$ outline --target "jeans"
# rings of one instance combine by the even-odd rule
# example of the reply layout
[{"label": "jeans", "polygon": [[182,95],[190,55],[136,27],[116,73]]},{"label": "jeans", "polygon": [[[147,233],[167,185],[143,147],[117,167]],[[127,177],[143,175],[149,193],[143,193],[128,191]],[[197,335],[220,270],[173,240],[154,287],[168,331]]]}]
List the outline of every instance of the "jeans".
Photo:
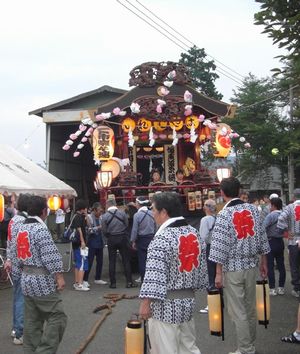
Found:
[{"label": "jeans", "polygon": [[89,269],[84,273],[84,277],[83,279],[84,281],[88,281],[90,271],[91,271],[94,259],[96,256],[96,269],[95,280],[100,280],[101,278],[102,269],[103,261],[103,248],[89,248],[88,259]]},{"label": "jeans", "polygon": [[292,282],[291,282],[294,287],[295,292],[296,291],[300,291],[300,251],[298,247],[298,245],[290,245],[288,246],[289,252],[289,259],[291,274]]},{"label": "jeans", "polygon": [[279,276],[279,287],[284,287],[286,278],[286,272],[284,262],[284,242],[282,238],[271,238],[270,240],[269,238],[269,243],[271,250],[271,252],[267,254],[268,270],[268,275],[270,288],[273,289],[275,288],[275,279],[274,264],[274,260],[276,260],[277,268],[278,266]]},{"label": "jeans", "polygon": [[13,278],[13,329],[14,329],[16,333],[16,337],[19,338],[23,335],[24,319],[24,299],[21,288],[21,278]]}]

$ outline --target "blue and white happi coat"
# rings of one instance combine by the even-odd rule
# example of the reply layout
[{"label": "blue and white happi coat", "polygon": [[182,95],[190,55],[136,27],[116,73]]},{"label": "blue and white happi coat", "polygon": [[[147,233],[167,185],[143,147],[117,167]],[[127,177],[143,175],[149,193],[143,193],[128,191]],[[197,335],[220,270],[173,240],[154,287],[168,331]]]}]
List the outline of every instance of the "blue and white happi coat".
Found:
[{"label": "blue and white happi coat", "polygon": [[283,230],[287,230],[291,232],[293,234],[293,238],[289,238],[288,244],[291,245],[296,245],[296,241],[300,240],[300,200],[296,200],[295,202],[290,204],[285,207],[278,218],[277,227]]},{"label": "blue and white happi coat", "polygon": [[16,252],[17,266],[21,271],[24,265],[42,268],[44,270],[50,274],[40,275],[28,274],[22,271],[21,284],[23,294],[29,296],[45,296],[54,293],[56,290],[55,273],[59,273],[63,272],[63,267],[62,258],[57,248],[45,223],[38,217],[29,217],[20,227],[16,239]]},{"label": "blue and white happi coat", "polygon": [[207,277],[207,268],[205,256],[206,248],[205,242],[200,239],[199,233],[182,218],[173,218],[175,222],[169,224],[163,229],[159,229],[150,244],[148,249],[145,275],[140,292],[140,298],[145,298],[152,299],[151,308],[153,318],[167,323],[178,324],[191,320],[195,305],[195,298],[171,299],[167,299],[167,293],[173,290],[188,289],[196,290],[199,289],[206,289],[208,284]]},{"label": "blue and white happi coat", "polygon": [[258,209],[256,206],[243,202],[239,199],[234,199],[229,203],[218,213],[213,231],[210,251],[209,260],[223,265],[223,270],[226,272],[240,271],[250,269],[256,267],[259,262],[259,255],[263,255],[269,253],[270,249],[266,233],[263,228]]}]

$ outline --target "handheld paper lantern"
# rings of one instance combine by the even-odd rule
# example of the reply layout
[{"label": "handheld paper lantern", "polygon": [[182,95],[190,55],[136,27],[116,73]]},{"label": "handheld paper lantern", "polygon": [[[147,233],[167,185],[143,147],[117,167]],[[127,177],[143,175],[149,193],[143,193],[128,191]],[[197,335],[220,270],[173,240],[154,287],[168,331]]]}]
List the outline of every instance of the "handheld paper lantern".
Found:
[{"label": "handheld paper lantern", "polygon": [[128,133],[131,128],[131,132],[132,131],[135,129],[136,125],[135,121],[131,118],[125,118],[122,123],[122,130],[126,133]]},{"label": "handheld paper lantern", "polygon": [[142,132],[148,132],[150,129],[152,124],[151,121],[150,121],[145,118],[140,118],[137,123],[137,125],[138,129]]},{"label": "handheld paper lantern", "polygon": [[4,218],[5,208],[5,200],[3,195],[1,193],[0,195],[0,222],[2,222]]},{"label": "handheld paper lantern", "polygon": [[194,128],[197,129],[199,125],[200,124],[197,116],[193,115],[189,116],[185,119],[185,124],[188,129],[191,129],[192,127],[193,124],[194,126]]},{"label": "handheld paper lantern", "polygon": [[58,196],[54,195],[49,198],[48,199],[47,204],[50,210],[55,211],[59,209],[61,205],[61,198]]},{"label": "handheld paper lantern", "polygon": [[258,323],[265,326],[266,329],[269,323],[270,317],[270,303],[269,290],[269,286],[267,280],[261,280],[256,282],[256,303],[257,315]]},{"label": "handheld paper lantern", "polygon": [[216,135],[215,142],[215,147],[217,151],[214,155],[216,157],[227,157],[230,152],[231,148],[231,140],[229,136],[231,132],[231,127],[226,124],[222,123],[217,125]]},{"label": "handheld paper lantern", "polygon": [[223,305],[223,300],[221,292],[221,290],[217,289],[213,289],[215,290],[209,290],[207,298],[208,304],[209,330],[210,328],[211,335],[220,336],[222,336],[222,340],[224,340],[224,328]]},{"label": "handheld paper lantern", "polygon": [[144,330],[143,330],[141,321],[137,320],[132,320],[128,321],[127,326],[125,329],[125,354],[143,354],[144,352]]},{"label": "handheld paper lantern", "polygon": [[96,161],[105,161],[110,160],[114,153],[115,139],[113,130],[107,126],[99,126],[98,128],[94,130],[92,139],[93,143],[94,159]]}]

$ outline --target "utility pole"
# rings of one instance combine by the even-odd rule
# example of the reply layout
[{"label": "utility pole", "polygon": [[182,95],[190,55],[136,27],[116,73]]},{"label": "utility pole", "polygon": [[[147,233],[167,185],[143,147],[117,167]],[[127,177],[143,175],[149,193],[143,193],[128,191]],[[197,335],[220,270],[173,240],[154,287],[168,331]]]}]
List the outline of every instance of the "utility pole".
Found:
[{"label": "utility pole", "polygon": [[[288,179],[289,197],[289,201],[293,201],[294,181],[294,159],[293,154],[294,153],[290,152],[288,158]],[[290,134],[293,130],[293,91],[292,86],[290,83],[289,90],[289,99],[290,103],[289,116]]]}]

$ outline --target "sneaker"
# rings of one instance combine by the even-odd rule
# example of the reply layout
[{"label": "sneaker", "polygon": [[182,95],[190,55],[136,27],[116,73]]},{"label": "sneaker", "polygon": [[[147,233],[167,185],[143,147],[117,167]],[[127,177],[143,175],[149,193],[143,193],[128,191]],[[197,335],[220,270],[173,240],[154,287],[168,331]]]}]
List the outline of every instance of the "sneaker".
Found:
[{"label": "sneaker", "polygon": [[278,295],[284,295],[285,293],[285,289],[282,287],[278,287],[277,291]]},{"label": "sneaker", "polygon": [[16,337],[16,332],[17,331],[13,330],[11,332],[11,337],[14,338]]},{"label": "sneaker", "polygon": [[277,293],[276,289],[272,288],[271,290],[270,288],[269,295],[272,296],[276,296],[277,294]]},{"label": "sneaker", "polygon": [[208,314],[208,307],[207,305],[204,309],[201,309],[200,308],[199,313],[204,314]]},{"label": "sneaker", "polygon": [[294,290],[294,288],[291,292],[291,295],[297,298],[299,298],[300,294],[300,291]]},{"label": "sneaker", "polygon": [[16,345],[23,345],[23,336],[22,336],[19,338],[15,337],[13,340],[13,343]]},{"label": "sneaker", "polygon": [[140,277],[134,280],[136,281],[134,282],[141,283],[141,277]]},{"label": "sneaker", "polygon": [[107,284],[107,282],[103,280],[95,280],[94,283],[96,284],[103,285]]},{"label": "sneaker", "polygon": [[237,350],[233,352],[229,352],[229,354],[243,354],[238,350]]},{"label": "sneaker", "polygon": [[89,285],[88,281],[83,281],[82,285],[85,287],[90,288],[90,283]]},{"label": "sneaker", "polygon": [[80,291],[88,291],[91,289],[87,287],[86,287],[82,284],[76,284],[74,287],[75,290]]}]

